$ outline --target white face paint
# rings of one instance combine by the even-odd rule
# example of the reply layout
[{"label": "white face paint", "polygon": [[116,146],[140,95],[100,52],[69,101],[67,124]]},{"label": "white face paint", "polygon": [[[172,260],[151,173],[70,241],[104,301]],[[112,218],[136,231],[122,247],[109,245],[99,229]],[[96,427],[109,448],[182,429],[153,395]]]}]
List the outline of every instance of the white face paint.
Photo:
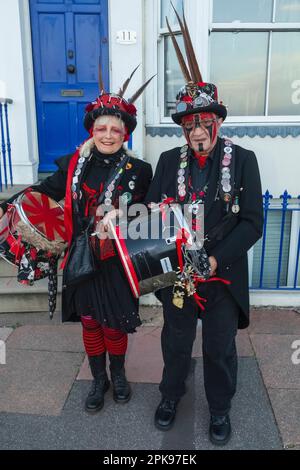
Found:
[{"label": "white face paint", "polygon": [[121,148],[124,141],[125,131],[125,126],[122,120],[114,116],[101,116],[95,120],[93,131],[93,136],[95,144],[97,148],[101,153],[106,154],[112,154],[116,152]]}]

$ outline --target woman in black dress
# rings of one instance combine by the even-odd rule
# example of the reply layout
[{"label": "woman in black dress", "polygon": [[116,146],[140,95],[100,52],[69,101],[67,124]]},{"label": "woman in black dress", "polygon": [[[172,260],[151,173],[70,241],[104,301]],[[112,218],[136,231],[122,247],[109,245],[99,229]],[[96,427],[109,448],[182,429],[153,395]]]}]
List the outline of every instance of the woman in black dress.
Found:
[{"label": "woman in black dress", "polygon": [[[87,106],[84,124],[91,136],[79,148],[74,155],[68,155],[57,160],[58,170],[40,184],[29,188],[43,193],[58,202],[65,197],[65,224],[69,240],[69,254],[76,239],[89,224],[91,218],[95,217],[100,201],[105,207],[118,208],[120,199],[129,205],[143,201],[144,196],[147,192],[152,176],[151,166],[145,162],[136,158],[123,146],[136,126],[136,110],[132,100],[128,102],[121,96],[102,92],[97,100]],[[97,271],[91,279],[81,281],[74,285],[64,285],[62,295],[62,321],[81,321],[83,328],[83,340],[94,381],[85,403],[85,409],[89,412],[99,411],[103,406],[105,393],[110,386],[106,371],[106,356],[108,352],[110,363],[110,372],[113,388],[113,398],[118,403],[126,403],[131,398],[131,389],[126,379],[124,366],[127,343],[127,333],[132,333],[141,323],[138,313],[138,301],[133,297],[122,266],[111,240],[92,237],[93,250]],[[104,232],[110,213],[97,226],[95,230]],[[0,206],[0,219],[6,211],[7,204],[13,202],[15,196]],[[68,269],[68,254],[64,267],[64,276]],[[137,91],[135,98],[140,95]]]}]

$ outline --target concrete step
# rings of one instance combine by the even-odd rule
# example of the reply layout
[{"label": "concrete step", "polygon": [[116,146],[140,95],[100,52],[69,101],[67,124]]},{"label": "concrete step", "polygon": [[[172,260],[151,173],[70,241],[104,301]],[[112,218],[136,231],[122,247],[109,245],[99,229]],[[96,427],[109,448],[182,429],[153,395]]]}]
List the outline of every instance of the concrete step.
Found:
[{"label": "concrete step", "polygon": [[10,198],[15,194],[20,193],[18,192],[22,191],[28,187],[30,185],[16,185],[12,186],[8,186],[8,188],[5,188],[3,185],[3,189],[1,193],[0,191],[0,203]]},{"label": "concrete step", "polygon": [[0,279],[3,277],[15,277],[17,274],[17,267],[9,263],[0,256]]},{"label": "concrete step", "polygon": [[[48,311],[48,279],[43,279],[37,282],[32,286],[28,286],[20,284],[15,277],[0,277],[0,313],[21,312],[41,312]],[[62,279],[60,276],[58,282],[58,288],[57,305],[60,309]]]}]

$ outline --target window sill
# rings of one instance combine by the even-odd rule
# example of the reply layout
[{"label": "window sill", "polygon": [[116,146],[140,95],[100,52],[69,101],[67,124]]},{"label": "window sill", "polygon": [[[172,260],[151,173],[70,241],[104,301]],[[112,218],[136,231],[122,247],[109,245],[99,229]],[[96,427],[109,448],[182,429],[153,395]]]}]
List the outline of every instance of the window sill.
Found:
[{"label": "window sill", "polygon": [[[240,125],[224,124],[220,130],[220,135],[230,137],[244,137],[246,136],[251,138],[258,137],[273,137],[271,138],[280,137],[285,138],[290,136],[292,137],[296,137],[300,136],[300,123],[298,124],[290,124],[288,125],[284,124],[280,125],[276,124],[272,125],[257,124],[251,125]],[[181,138],[183,134],[180,126],[169,124],[162,124],[156,126],[150,125],[146,126],[146,135],[152,137],[164,137],[166,136],[171,137],[175,136]]]}]

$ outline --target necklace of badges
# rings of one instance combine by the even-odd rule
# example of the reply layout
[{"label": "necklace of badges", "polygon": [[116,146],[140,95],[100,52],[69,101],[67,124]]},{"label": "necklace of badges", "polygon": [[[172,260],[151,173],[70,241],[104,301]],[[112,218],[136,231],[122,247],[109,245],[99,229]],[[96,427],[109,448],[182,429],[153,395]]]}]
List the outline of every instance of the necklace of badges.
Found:
[{"label": "necklace of badges", "polygon": [[233,201],[231,209],[234,214],[238,214],[240,210],[239,201],[239,196],[232,197],[233,192],[234,180],[234,154],[233,143],[228,138],[224,142],[224,154],[221,163],[220,174],[221,196],[224,201],[226,205],[226,210],[228,213],[230,202]]},{"label": "necklace of badges", "polygon": [[[233,148],[233,144],[228,138],[224,142],[224,155],[222,156],[220,172],[220,179],[219,183],[221,196],[226,204],[226,210],[229,211],[229,205],[233,198],[233,202],[231,209],[234,214],[238,214],[240,210],[238,195],[232,198],[233,189],[234,167]],[[187,194],[188,178],[188,171],[189,145],[184,145],[180,150],[179,168],[177,172],[177,197],[182,203],[185,199]],[[201,192],[201,197],[196,201],[192,201],[192,204],[204,202],[205,197],[208,187],[207,183]]]}]

